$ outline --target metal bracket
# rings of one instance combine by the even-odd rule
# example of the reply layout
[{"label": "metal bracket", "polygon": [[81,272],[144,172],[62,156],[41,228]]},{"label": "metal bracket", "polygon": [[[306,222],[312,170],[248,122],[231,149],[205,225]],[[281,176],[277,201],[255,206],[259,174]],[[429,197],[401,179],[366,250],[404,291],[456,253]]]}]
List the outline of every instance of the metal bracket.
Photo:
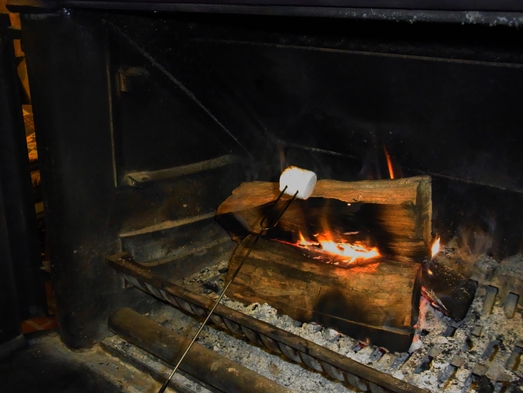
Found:
[{"label": "metal bracket", "polygon": [[196,173],[214,169],[237,163],[241,161],[241,157],[236,155],[229,154],[220,157],[191,164],[152,171],[142,171],[127,173],[124,178],[124,183],[129,186],[136,188],[142,188],[152,182],[157,181],[177,178],[183,176]]}]

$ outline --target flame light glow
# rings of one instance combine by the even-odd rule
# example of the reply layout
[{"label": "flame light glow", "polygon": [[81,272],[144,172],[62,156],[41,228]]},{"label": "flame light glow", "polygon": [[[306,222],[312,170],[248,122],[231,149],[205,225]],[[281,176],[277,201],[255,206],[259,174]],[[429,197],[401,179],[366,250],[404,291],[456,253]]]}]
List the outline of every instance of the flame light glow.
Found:
[{"label": "flame light glow", "polygon": [[315,236],[317,240],[316,242],[312,242],[305,239],[301,233],[298,246],[306,248],[313,248],[316,250],[335,256],[339,256],[341,261],[345,263],[351,263],[359,259],[371,259],[380,256],[377,247],[369,248],[358,242],[351,244],[352,243],[337,242],[330,240],[329,236],[319,234]]},{"label": "flame light glow", "polygon": [[441,238],[437,237],[432,246],[431,251],[431,256],[434,257],[440,250],[440,239]]},{"label": "flame light glow", "polygon": [[387,165],[387,166],[389,173],[390,179],[395,179],[395,176],[392,162],[391,157],[385,145],[384,146],[384,151],[386,159]]}]

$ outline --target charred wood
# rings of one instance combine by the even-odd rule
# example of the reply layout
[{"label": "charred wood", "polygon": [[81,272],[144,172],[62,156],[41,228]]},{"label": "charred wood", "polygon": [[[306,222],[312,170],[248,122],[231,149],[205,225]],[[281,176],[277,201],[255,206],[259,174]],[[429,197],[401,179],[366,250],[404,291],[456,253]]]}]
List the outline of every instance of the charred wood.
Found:
[{"label": "charred wood", "polygon": [[474,299],[478,285],[477,281],[472,280],[465,277],[448,267],[433,260],[424,264],[422,277],[423,296],[427,298],[432,304],[446,315],[457,321],[464,319]]}]

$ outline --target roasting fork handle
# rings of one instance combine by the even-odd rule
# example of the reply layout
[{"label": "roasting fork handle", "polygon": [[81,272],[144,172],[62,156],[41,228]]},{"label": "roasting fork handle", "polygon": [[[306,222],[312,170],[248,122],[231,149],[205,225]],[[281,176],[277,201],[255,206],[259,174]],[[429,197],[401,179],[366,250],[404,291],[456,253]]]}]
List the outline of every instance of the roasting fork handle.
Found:
[{"label": "roasting fork handle", "polygon": [[275,201],[264,215],[260,223],[261,229],[255,237],[252,243],[238,265],[216,301],[189,344],[166,380],[165,380],[158,393],[164,393],[168,385],[186,356],[198,338],[203,329],[219,304],[230,286],[254,248],[260,237],[268,230],[276,226],[284,213],[296,198],[298,194],[299,190],[296,191],[290,200],[288,200],[279,212],[277,212],[275,221],[271,225],[267,225],[266,222],[269,214],[275,210],[279,201],[285,193],[287,186],[285,186]]}]

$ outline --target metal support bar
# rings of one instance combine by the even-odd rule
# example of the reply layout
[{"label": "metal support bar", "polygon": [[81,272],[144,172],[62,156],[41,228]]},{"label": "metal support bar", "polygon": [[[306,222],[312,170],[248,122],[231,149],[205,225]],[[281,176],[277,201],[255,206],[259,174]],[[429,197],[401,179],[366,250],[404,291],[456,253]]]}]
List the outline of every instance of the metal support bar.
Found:
[{"label": "metal support bar", "polygon": [[479,2],[470,0],[429,2],[405,0],[392,2],[386,0],[373,2],[373,8],[365,8],[369,3],[361,1],[309,1],[298,4],[291,2],[274,5],[260,4],[264,2],[247,1],[230,4],[223,2],[215,4],[206,4],[206,2],[191,2],[159,1],[153,2],[141,0],[126,2],[119,0],[102,0],[98,1],[76,0],[69,0],[60,2],[56,0],[9,0],[9,9],[15,12],[43,12],[49,10],[55,10],[61,7],[76,8],[116,9],[203,13],[257,15],[276,15],[281,16],[354,19],[404,21],[411,23],[429,22],[434,23],[449,23],[518,26],[522,23],[523,16],[521,4],[514,0],[490,2]]},{"label": "metal support bar", "polygon": [[200,172],[219,168],[239,162],[241,158],[235,155],[229,154],[216,158],[195,163],[187,165],[153,171],[143,171],[127,173],[125,176],[125,183],[131,187],[140,188],[151,182],[163,180],[171,179]]}]

